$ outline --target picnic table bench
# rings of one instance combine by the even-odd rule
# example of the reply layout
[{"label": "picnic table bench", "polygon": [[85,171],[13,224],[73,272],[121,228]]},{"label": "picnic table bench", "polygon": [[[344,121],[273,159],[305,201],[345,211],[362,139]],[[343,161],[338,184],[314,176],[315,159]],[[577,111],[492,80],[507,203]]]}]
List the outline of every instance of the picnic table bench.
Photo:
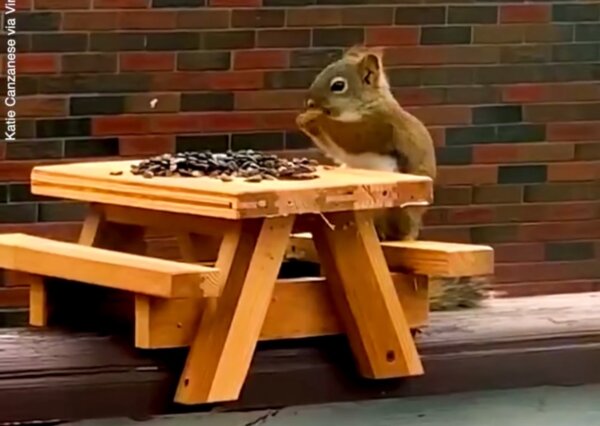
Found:
[{"label": "picnic table bench", "polygon": [[[130,174],[131,160],[35,167],[31,179],[33,194],[89,202],[90,208],[77,243],[60,242],[21,234],[0,234],[0,267],[19,272],[30,287],[30,324],[39,327],[52,325],[55,318],[67,318],[73,322],[105,301],[108,305],[101,315],[118,314],[132,322],[135,347],[146,349],[190,347],[174,397],[181,405],[233,401],[239,397],[258,341],[311,337],[346,333],[359,374],[370,379],[387,379],[422,375],[424,370],[411,330],[425,326],[428,320],[428,276],[457,276],[488,275],[493,272],[493,252],[490,247],[433,242],[379,242],[371,214],[374,209],[431,204],[433,183],[427,177],[343,168],[320,168],[316,179],[295,181],[227,182],[209,178],[146,178]],[[178,236],[183,262],[146,257],[143,236],[145,228],[162,228]],[[284,257],[300,253],[321,264],[325,277],[277,279]],[[201,236],[218,237],[222,243],[215,254]],[[97,288],[113,291],[111,297],[97,298]],[[58,278],[74,282],[75,286],[44,278]]]}]

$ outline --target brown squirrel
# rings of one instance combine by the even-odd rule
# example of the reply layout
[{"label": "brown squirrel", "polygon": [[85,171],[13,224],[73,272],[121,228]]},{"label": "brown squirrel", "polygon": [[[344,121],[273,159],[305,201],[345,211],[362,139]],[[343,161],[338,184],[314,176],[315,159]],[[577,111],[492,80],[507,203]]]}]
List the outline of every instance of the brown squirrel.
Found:
[{"label": "brown squirrel", "polygon": [[[381,51],[354,46],[342,58],[326,67],[315,79],[308,91],[305,111],[298,116],[297,124],[326,155],[339,164],[357,168],[383,170],[436,177],[436,159],[433,141],[425,125],[417,118],[402,108],[392,94],[383,68]],[[381,240],[415,240],[419,234],[425,207],[407,207],[386,210],[377,214],[375,224]]]},{"label": "brown squirrel", "polygon": [[[381,50],[355,46],[347,51],[342,58],[325,67],[315,78],[307,93],[304,111],[297,116],[296,124],[315,144],[323,153],[341,166],[367,169],[382,170],[427,176],[436,181],[436,160],[434,143],[426,127],[419,119],[402,108],[391,92],[383,65]],[[375,226],[380,240],[414,240],[418,238],[426,208],[422,205],[381,210],[376,213]],[[441,285],[433,286],[432,309],[437,310],[476,305],[483,296],[484,285],[476,280],[469,280],[467,285],[457,286],[453,279],[451,285],[445,286],[447,280],[441,279]]]}]

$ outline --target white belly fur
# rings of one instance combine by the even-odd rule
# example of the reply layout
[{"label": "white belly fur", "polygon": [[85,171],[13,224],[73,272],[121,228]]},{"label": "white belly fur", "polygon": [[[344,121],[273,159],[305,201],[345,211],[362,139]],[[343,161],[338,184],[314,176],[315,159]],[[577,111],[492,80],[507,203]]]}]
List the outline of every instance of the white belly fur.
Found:
[{"label": "white belly fur", "polygon": [[373,153],[351,154],[336,146],[334,149],[329,149],[329,154],[338,162],[348,167],[353,168],[365,169],[382,171],[399,172],[397,161],[394,157],[390,156]]}]

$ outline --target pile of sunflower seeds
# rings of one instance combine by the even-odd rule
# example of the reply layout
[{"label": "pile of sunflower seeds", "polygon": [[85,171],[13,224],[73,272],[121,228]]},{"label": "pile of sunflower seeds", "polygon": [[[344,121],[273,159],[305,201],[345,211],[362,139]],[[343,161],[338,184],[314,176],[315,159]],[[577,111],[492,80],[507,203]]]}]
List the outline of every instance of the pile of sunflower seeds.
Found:
[{"label": "pile of sunflower seeds", "polygon": [[135,175],[141,175],[146,178],[178,176],[185,177],[196,177],[207,176],[221,179],[226,182],[232,181],[236,178],[241,178],[249,182],[259,182],[263,180],[289,179],[313,179],[317,177],[316,172],[317,161],[304,158],[285,159],[273,154],[269,154],[252,150],[228,151],[224,153],[213,153],[208,150],[170,154],[166,154],[146,159],[131,167],[131,172]]}]

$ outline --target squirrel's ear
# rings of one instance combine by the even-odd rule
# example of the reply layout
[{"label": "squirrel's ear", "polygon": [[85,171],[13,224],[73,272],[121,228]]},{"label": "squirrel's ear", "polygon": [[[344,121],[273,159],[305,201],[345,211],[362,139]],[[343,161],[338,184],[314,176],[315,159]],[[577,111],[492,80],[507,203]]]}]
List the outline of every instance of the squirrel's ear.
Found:
[{"label": "squirrel's ear", "polygon": [[382,60],[381,56],[375,53],[369,52],[362,57],[358,63],[358,69],[360,73],[361,79],[364,83],[370,86],[375,87],[379,86],[382,73]]},{"label": "squirrel's ear", "polygon": [[344,55],[344,59],[350,60],[354,62],[358,62],[367,52],[368,51],[366,47],[361,45],[355,45],[347,50]]}]

